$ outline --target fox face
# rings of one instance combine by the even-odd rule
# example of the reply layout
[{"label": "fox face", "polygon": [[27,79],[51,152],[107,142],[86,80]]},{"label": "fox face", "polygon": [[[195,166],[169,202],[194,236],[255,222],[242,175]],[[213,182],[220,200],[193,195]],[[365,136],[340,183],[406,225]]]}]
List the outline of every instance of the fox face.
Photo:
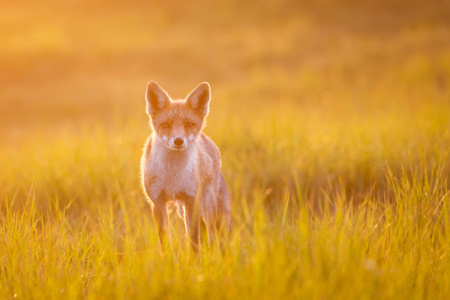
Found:
[{"label": "fox face", "polygon": [[151,81],[147,86],[146,96],[147,106],[147,113],[151,119],[151,125],[157,139],[163,142],[166,147],[174,151],[181,151],[187,149],[198,137],[204,125],[204,121],[209,111],[210,93],[210,88],[208,83],[202,83],[195,88],[184,100],[172,100],[166,92],[155,82]]}]

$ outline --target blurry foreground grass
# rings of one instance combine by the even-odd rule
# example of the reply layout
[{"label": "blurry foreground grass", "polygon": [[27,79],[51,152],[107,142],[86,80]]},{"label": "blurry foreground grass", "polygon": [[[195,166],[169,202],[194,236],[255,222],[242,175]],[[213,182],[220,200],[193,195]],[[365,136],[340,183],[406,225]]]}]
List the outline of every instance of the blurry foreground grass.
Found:
[{"label": "blurry foreground grass", "polygon": [[448,141],[448,111],[432,111],[434,119],[429,119],[427,113],[383,118],[383,123],[367,119],[342,124],[305,118],[295,122],[299,115],[286,113],[284,122],[276,122],[268,112],[265,121],[247,114],[242,120],[212,119],[207,130],[221,147],[226,178],[233,196],[233,233],[224,253],[217,247],[204,247],[199,258],[191,254],[184,238],[183,226],[176,216],[172,215],[172,249],[161,254],[150,210],[139,187],[138,164],[143,137],[135,125],[122,125],[112,132],[94,129],[44,143],[41,138],[20,151],[6,152],[1,155],[2,175],[1,249],[0,294],[9,297],[15,294],[25,298],[173,298],[237,298],[244,297],[272,299],[276,297],[337,298],[446,298],[450,293],[450,229]]},{"label": "blurry foreground grass", "polygon": [[[448,299],[450,295],[450,156],[450,51],[448,3],[436,1],[301,2],[264,0],[249,6],[236,2],[195,1],[183,7],[172,1],[102,5],[73,2],[46,3],[41,6],[18,2],[6,4],[0,15],[2,20],[0,94],[0,298],[55,299],[243,298],[370,299]],[[172,248],[161,254],[150,209],[139,186],[139,160],[143,144],[149,132],[143,97],[146,81],[157,80],[173,97],[184,97],[200,80],[211,82],[213,97],[206,131],[221,149],[224,174],[232,195],[233,232],[223,252],[218,245],[203,247],[198,258],[186,246],[181,220],[171,214]]]},{"label": "blurry foreground grass", "polygon": [[[172,248],[161,254],[150,212],[139,190],[136,169],[130,162],[138,160],[133,146],[119,139],[106,140],[99,134],[93,141],[79,141],[84,150],[70,149],[62,145],[52,145],[45,153],[53,160],[41,161],[31,158],[26,164],[33,172],[17,172],[7,178],[22,178],[21,184],[4,197],[0,232],[2,238],[0,280],[0,294],[7,298],[17,295],[21,298],[98,298],[102,299],[195,298],[199,297],[236,299],[242,297],[271,299],[278,297],[323,299],[328,298],[446,298],[450,292],[450,259],[448,252],[450,245],[450,207],[445,157],[436,154],[436,159],[428,165],[424,159],[410,171],[394,175],[391,170],[386,169],[385,195],[371,191],[356,204],[344,191],[313,191],[295,175],[293,191],[287,186],[271,211],[267,209],[268,184],[264,175],[255,182],[249,195],[242,193],[246,178],[257,175],[238,169],[230,173],[234,160],[228,149],[225,153],[227,178],[233,192],[233,233],[223,253],[218,245],[203,248],[199,258],[190,253],[183,236],[183,225],[172,216]],[[240,158],[241,168],[253,169],[250,162]],[[31,181],[28,173],[41,174]]]}]

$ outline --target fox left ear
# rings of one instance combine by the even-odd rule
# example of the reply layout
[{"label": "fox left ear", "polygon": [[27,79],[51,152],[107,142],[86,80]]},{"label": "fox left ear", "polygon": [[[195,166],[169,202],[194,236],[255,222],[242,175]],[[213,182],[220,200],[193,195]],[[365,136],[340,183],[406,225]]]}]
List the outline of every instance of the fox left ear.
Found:
[{"label": "fox left ear", "polygon": [[194,110],[200,114],[202,118],[206,117],[209,111],[209,104],[211,96],[210,87],[210,85],[206,82],[204,82],[200,84],[188,95],[186,99],[186,103]]},{"label": "fox left ear", "polygon": [[170,101],[170,97],[169,96],[156,82],[152,81],[150,81],[147,86],[146,94],[147,110],[147,114],[151,116],[160,111],[169,105]]}]

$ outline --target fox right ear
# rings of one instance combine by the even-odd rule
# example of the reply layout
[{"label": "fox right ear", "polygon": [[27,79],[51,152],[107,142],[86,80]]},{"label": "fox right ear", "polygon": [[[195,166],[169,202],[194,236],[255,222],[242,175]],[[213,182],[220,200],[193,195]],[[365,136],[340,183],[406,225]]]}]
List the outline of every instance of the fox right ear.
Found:
[{"label": "fox right ear", "polygon": [[163,109],[167,106],[170,101],[170,97],[169,96],[156,82],[152,81],[150,81],[147,86],[146,94],[147,110],[147,114],[151,115],[156,112]]}]

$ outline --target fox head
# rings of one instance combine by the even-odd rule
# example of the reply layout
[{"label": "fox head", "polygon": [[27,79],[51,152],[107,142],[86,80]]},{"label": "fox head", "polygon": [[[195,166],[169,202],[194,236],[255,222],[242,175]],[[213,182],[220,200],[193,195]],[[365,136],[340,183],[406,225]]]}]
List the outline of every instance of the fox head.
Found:
[{"label": "fox head", "polygon": [[168,148],[175,151],[179,151],[187,149],[198,137],[203,127],[205,118],[209,112],[210,92],[210,87],[208,83],[204,82],[200,84],[183,100],[172,100],[166,92],[154,81],[150,81],[147,86],[146,94],[147,112],[151,119],[151,125],[156,135],[156,138],[163,142]]}]

